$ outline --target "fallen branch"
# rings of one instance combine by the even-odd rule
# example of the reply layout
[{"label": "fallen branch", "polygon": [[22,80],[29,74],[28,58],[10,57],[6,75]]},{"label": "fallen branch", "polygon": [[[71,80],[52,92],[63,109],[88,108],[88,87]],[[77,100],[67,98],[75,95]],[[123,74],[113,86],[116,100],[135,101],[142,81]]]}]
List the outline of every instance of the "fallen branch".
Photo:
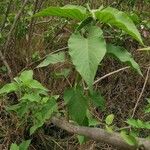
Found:
[{"label": "fallen branch", "polygon": [[[128,145],[121,137],[118,133],[109,133],[103,129],[90,127],[86,127],[74,125],[68,122],[62,118],[61,119],[56,117],[52,117],[51,122],[62,129],[67,131],[71,133],[82,135],[99,142],[103,142],[111,145],[116,147],[117,148],[121,150],[135,150],[139,149],[137,147]],[[140,149],[142,146],[143,150],[150,150],[150,141],[145,139],[139,138],[138,139]]]}]

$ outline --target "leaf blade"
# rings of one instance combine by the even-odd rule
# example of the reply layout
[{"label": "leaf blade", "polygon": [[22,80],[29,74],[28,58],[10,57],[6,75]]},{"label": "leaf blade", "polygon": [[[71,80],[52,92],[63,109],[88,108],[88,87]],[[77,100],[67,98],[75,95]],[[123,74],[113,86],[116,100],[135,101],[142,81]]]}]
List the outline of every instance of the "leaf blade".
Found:
[{"label": "leaf blade", "polygon": [[112,124],[114,119],[114,115],[112,114],[111,114],[106,117],[105,122],[107,125],[111,125]]},{"label": "leaf blade", "polygon": [[37,67],[38,68],[45,67],[51,64],[55,64],[58,63],[66,61],[65,60],[65,53],[64,52],[60,52],[55,54],[49,55],[45,58],[47,59],[43,59],[45,60],[41,62]]},{"label": "leaf blade", "polygon": [[139,66],[135,60],[133,59],[131,54],[124,48],[119,46],[115,46],[111,44],[107,44],[107,53],[112,55],[119,59],[121,62],[126,63],[127,63],[133,68],[141,75],[142,75],[142,73]]},{"label": "leaf blade", "polygon": [[74,19],[78,20],[82,20],[86,18],[87,14],[86,16],[86,8],[82,6],[71,5],[67,5],[63,7],[54,7],[52,6],[45,9],[41,11],[34,15],[34,17],[38,17],[53,16],[62,17]]},{"label": "leaf blade", "polygon": [[72,59],[73,64],[75,65],[76,69],[80,74],[90,88],[91,88],[93,83],[96,72],[99,64],[105,55],[106,51],[106,45],[104,40],[102,31],[100,28],[93,26],[88,29],[89,34],[87,38],[85,38],[78,33],[71,36],[68,42],[69,49],[69,53]]},{"label": "leaf blade", "polygon": [[67,105],[68,109],[71,119],[81,125],[83,125],[85,117],[86,117],[87,107],[87,101],[84,96],[83,94],[83,90],[82,92],[81,88],[73,89],[74,88],[67,90],[64,92],[64,98],[65,102]]},{"label": "leaf blade", "polygon": [[99,10],[95,11],[95,15],[98,20],[111,25],[114,26],[115,26],[121,29],[130,35],[135,39],[141,43],[143,45],[144,45],[140,34],[133,22],[132,19],[129,18],[127,14],[123,12],[111,7],[108,7],[102,10]]}]

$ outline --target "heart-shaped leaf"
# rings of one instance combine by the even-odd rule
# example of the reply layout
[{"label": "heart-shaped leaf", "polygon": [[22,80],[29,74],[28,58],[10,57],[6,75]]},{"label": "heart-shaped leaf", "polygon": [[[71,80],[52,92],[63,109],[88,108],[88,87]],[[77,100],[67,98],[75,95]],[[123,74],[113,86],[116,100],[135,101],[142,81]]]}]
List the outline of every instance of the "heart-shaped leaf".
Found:
[{"label": "heart-shaped leaf", "polygon": [[105,55],[106,51],[106,45],[105,41],[103,37],[103,33],[101,29],[95,26],[91,26],[88,30],[88,34],[87,38],[83,37],[78,31],[76,34],[72,34],[70,38],[68,43],[69,49],[69,53],[71,57],[72,61],[76,68],[76,69],[80,74],[90,88],[92,87],[92,83],[93,83],[96,72],[99,64],[102,60]]}]

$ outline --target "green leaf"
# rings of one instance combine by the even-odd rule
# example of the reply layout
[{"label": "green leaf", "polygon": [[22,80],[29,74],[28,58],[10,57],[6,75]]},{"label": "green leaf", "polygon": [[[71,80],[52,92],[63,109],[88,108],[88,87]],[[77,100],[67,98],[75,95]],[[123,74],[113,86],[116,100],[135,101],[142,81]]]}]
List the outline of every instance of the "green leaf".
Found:
[{"label": "green leaf", "polygon": [[76,30],[79,31],[86,26],[90,24],[93,20],[93,18],[91,17],[89,17],[87,18],[80,23],[77,27]]},{"label": "green leaf", "polygon": [[95,11],[95,15],[98,20],[104,23],[110,24],[110,25],[118,27],[120,29],[121,29],[138,41],[143,45],[143,42],[141,36],[133,22],[132,19],[129,18],[127,14],[123,12],[111,7],[108,7],[104,9],[99,11],[100,10]]},{"label": "green leaf", "polygon": [[40,127],[44,124],[46,120],[50,118],[54,112],[57,112],[57,105],[56,101],[52,96],[47,102],[43,104],[41,110],[40,108],[38,112],[34,114],[35,119],[34,120],[34,124],[30,129],[30,135],[32,134]]},{"label": "green leaf", "polygon": [[121,136],[125,141],[127,143],[132,146],[133,146],[137,145],[137,141],[135,137],[131,135],[128,135],[125,131],[121,131]]},{"label": "green leaf", "polygon": [[7,111],[12,111],[16,112],[19,117],[22,118],[25,114],[26,113],[28,112],[29,108],[31,105],[27,105],[29,104],[26,102],[22,102],[18,103],[18,104],[7,107],[6,108]]},{"label": "green leaf", "polygon": [[29,146],[31,142],[31,140],[25,140],[27,141],[23,141],[19,146],[19,149],[22,150],[28,150]]},{"label": "green leaf", "polygon": [[106,125],[105,128],[106,126],[106,131],[109,133],[113,133],[114,131],[113,130],[113,126],[110,126]]},{"label": "green leaf", "polygon": [[23,97],[22,96],[21,100],[27,100],[31,102],[38,102],[42,99],[41,98],[37,93],[31,93],[29,94],[25,93]]},{"label": "green leaf", "polygon": [[145,109],[145,113],[150,113],[150,98],[147,98],[148,104]]},{"label": "green leaf", "polygon": [[0,96],[1,94],[10,93],[18,90],[18,85],[14,82],[10,83],[9,83],[3,86],[0,90]]},{"label": "green leaf", "polygon": [[122,62],[125,63],[129,64],[132,68],[134,68],[141,76],[142,74],[142,73],[139,66],[136,62],[132,57],[132,55],[124,48],[119,46],[115,46],[111,44],[107,44],[107,53],[112,55],[113,56],[114,56]]},{"label": "green leaf", "polygon": [[28,84],[29,87],[34,89],[38,89],[46,91],[48,91],[48,89],[44,87],[41,83],[36,80],[31,80]]},{"label": "green leaf", "polygon": [[145,113],[150,113],[150,106],[149,104],[149,108],[148,106],[145,110]]},{"label": "green leaf", "polygon": [[88,29],[88,34],[87,38],[84,37],[79,34],[79,32],[75,33],[77,34],[72,34],[68,42],[69,49],[69,53],[71,57],[72,61],[75,66],[77,71],[79,72],[82,77],[86,82],[90,89],[92,86],[97,69],[99,64],[105,55],[106,51],[106,45],[103,36],[102,30],[99,28],[95,26],[93,26]]},{"label": "green leaf", "polygon": [[93,92],[90,96],[90,97],[92,101],[95,106],[101,108],[99,109],[104,110],[105,104],[105,100],[104,99],[99,92]]},{"label": "green leaf", "polygon": [[69,74],[71,70],[69,69],[63,69],[62,71],[56,72],[54,74],[55,76],[60,78],[63,77],[67,78],[67,77]]},{"label": "green leaf", "polygon": [[77,135],[78,140],[80,145],[85,143],[87,141],[85,136],[79,135]]},{"label": "green leaf", "polygon": [[139,17],[136,13],[132,12],[129,12],[127,15],[131,18],[134,23],[138,25],[138,23],[139,25],[141,21]]},{"label": "green leaf", "polygon": [[17,144],[13,143],[12,145],[11,143],[10,150],[19,150],[19,146]]},{"label": "green leaf", "polygon": [[71,5],[67,5],[63,7],[52,7],[52,6],[45,9],[41,11],[34,15],[34,17],[41,17],[52,16],[63,17],[72,19],[81,20],[85,19],[87,15],[86,14],[86,8],[81,6]]},{"label": "green leaf", "polygon": [[133,119],[128,119],[126,122],[133,127],[139,128],[139,126],[137,120]]},{"label": "green leaf", "polygon": [[107,116],[105,120],[105,121],[107,125],[111,125],[112,124],[114,119],[114,115],[112,114],[111,114]]},{"label": "green leaf", "polygon": [[28,82],[33,79],[33,71],[31,70],[25,70],[27,71],[23,71],[19,77],[20,80],[25,83]]},{"label": "green leaf", "polygon": [[135,128],[141,128],[146,129],[150,129],[150,123],[149,122],[145,122],[138,119],[137,120],[133,119],[128,119],[126,122],[131,126]]},{"label": "green leaf", "polygon": [[40,63],[37,67],[38,68],[47,66],[51,64],[55,64],[60,62],[64,62],[65,60],[65,53],[63,52],[58,52],[60,53],[52,54],[48,55],[46,58],[45,60],[44,58],[44,61]]},{"label": "green leaf", "polygon": [[83,90],[80,88],[75,89],[71,88],[71,89],[65,91],[64,93],[64,97],[65,103],[66,103],[68,108],[69,114],[72,120],[73,120],[79,124],[82,125],[86,116],[87,108],[88,107],[87,104],[87,100],[84,96],[83,94]]},{"label": "green leaf", "polygon": [[91,126],[95,126],[100,124],[100,123],[97,119],[93,118],[93,117],[90,113],[88,109],[87,111],[88,125]]}]

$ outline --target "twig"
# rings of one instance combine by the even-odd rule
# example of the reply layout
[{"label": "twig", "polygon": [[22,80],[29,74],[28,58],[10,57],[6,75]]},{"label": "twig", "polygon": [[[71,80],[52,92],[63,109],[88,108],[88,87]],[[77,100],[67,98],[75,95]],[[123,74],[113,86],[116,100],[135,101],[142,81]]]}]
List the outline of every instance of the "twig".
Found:
[{"label": "twig", "polygon": [[24,8],[29,0],[25,0],[21,8],[16,15],[14,21],[8,34],[7,35],[7,39],[3,50],[4,52],[4,57],[6,52],[6,51],[8,47],[11,37],[13,32],[20,17],[24,9]]},{"label": "twig", "polygon": [[128,65],[127,67],[121,68],[119,69],[109,73],[103,76],[95,81],[94,81],[93,85],[97,84],[97,83],[106,78],[109,76],[110,76],[119,72],[130,68]]},{"label": "twig", "polygon": [[[97,83],[106,78],[110,76],[119,72],[130,68],[128,65],[127,67],[121,68],[112,72],[109,73],[99,78],[95,81],[94,81],[93,85],[97,84]],[[88,86],[87,88],[84,89],[87,90],[88,90]]]},{"label": "twig", "polygon": [[149,65],[147,72],[147,73],[143,86],[142,90],[138,98],[134,107],[133,112],[131,118],[133,118],[135,114],[137,108],[140,101],[140,99],[141,99],[145,89],[146,85],[147,84],[150,73],[150,67]]},{"label": "twig", "polygon": [[50,20],[39,21],[41,22],[36,22],[35,25],[43,24],[50,23],[52,19],[48,19]]},{"label": "twig", "polygon": [[146,47],[146,48],[137,49],[137,51],[150,51],[150,47]]}]

